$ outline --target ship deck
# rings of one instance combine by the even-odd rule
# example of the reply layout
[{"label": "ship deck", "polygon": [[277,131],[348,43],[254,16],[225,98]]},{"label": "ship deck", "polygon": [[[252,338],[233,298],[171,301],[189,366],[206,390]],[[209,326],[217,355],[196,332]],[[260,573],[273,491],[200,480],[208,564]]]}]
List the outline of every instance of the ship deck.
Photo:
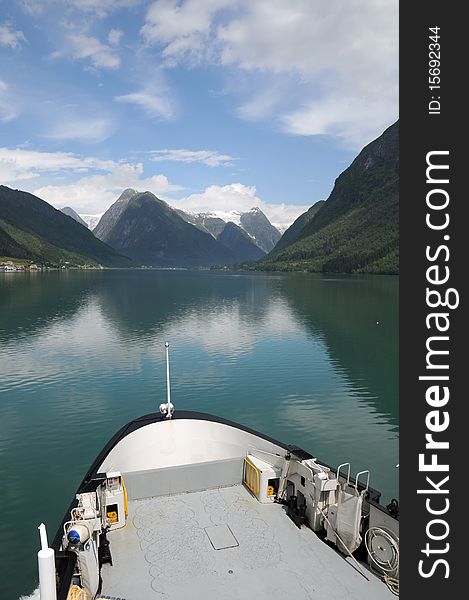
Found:
[{"label": "ship deck", "polygon": [[318,538],[314,532],[304,526],[299,530],[286,515],[284,507],[278,504],[260,504],[242,485],[129,501],[129,516],[126,527],[107,534],[114,564],[102,566],[103,587],[101,596],[128,600],[155,599],[186,600],[191,597],[207,600],[264,599],[279,598],[345,600],[375,600],[395,598],[386,586],[362,564],[370,581],[365,579],[350,559],[343,556]]}]

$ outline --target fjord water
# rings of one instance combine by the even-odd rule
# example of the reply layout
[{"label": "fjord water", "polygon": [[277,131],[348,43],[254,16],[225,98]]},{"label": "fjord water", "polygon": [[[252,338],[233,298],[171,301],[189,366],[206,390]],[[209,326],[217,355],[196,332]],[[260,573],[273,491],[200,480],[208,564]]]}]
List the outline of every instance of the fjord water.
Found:
[{"label": "fjord water", "polygon": [[287,443],[299,445],[330,465],[350,461],[353,473],[370,468],[372,486],[382,491],[384,503],[398,496],[398,278],[382,276],[327,276],[311,274],[284,274],[133,270],[0,273],[0,480],[2,487],[0,530],[0,598],[14,598],[32,591],[37,583],[36,554],[39,544],[37,526],[44,521],[52,538],[87,468],[108,439],[125,423],[138,416],[155,411],[165,398],[164,341],[169,340],[171,349],[172,399],[176,408],[212,413],[241,423]]}]

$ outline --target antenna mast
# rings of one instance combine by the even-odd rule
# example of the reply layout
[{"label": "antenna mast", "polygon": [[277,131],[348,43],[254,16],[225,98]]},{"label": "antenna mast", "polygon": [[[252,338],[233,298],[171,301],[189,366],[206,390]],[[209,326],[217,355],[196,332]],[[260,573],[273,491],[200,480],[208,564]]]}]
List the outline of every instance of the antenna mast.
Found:
[{"label": "antenna mast", "polygon": [[166,419],[171,419],[174,410],[174,406],[171,402],[170,393],[170,373],[169,350],[169,343],[165,341],[166,357],[166,368],[167,390],[167,403],[162,403],[159,408],[161,413],[166,415]]}]

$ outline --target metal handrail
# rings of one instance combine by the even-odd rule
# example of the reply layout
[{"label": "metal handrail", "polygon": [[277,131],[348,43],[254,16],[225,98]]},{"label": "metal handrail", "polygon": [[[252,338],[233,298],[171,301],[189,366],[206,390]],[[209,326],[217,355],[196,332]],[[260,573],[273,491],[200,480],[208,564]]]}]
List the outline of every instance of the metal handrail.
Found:
[{"label": "metal handrail", "polygon": [[336,474],[337,479],[340,485],[340,478],[339,480],[340,475],[340,471],[342,467],[348,467],[347,472],[347,478],[346,485],[349,486],[350,482],[350,477],[351,467],[350,463],[342,463],[337,467]]},{"label": "metal handrail", "polygon": [[358,493],[358,485],[359,479],[361,475],[367,474],[366,485],[363,491],[367,492],[369,487],[370,474],[370,470],[365,470],[358,473],[357,474],[355,478],[355,488]]}]

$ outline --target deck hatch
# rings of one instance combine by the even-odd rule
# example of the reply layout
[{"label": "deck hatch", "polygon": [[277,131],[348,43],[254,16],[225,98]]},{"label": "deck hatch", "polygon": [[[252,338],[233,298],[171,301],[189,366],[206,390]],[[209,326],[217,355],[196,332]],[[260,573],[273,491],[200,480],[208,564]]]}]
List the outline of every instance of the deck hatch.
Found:
[{"label": "deck hatch", "polygon": [[217,525],[206,527],[205,531],[214,549],[217,550],[239,546],[239,544],[228,525],[224,524],[222,525]]}]

